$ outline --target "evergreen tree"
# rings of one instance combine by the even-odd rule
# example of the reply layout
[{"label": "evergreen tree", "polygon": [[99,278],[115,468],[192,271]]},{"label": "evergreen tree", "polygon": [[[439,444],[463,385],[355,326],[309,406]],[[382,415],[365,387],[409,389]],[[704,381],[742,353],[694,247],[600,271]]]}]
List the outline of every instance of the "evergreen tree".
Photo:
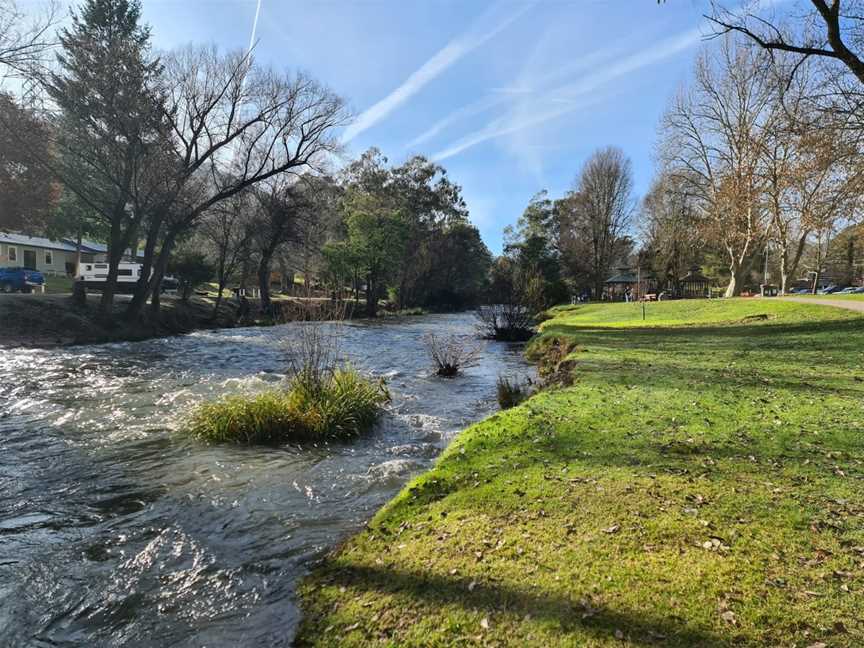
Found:
[{"label": "evergreen tree", "polygon": [[140,3],[136,0],[85,0],[79,11],[72,16],[72,25],[60,33],[59,71],[51,75],[48,90],[59,109],[59,121],[57,125],[58,173],[65,186],[105,221],[109,231],[109,272],[100,307],[103,316],[110,311],[116,285],[117,267],[125,250],[135,241],[143,215],[142,203],[157,184],[156,160],[166,151],[162,134],[164,110],[158,87],[161,66],[159,60],[150,54],[150,29],[140,24]]}]

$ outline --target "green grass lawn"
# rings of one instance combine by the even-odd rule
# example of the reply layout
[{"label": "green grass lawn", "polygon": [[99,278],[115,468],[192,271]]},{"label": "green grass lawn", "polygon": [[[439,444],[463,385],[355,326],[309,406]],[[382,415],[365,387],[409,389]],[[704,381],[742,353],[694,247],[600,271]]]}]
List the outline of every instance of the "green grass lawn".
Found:
[{"label": "green grass lawn", "polygon": [[864,318],[855,313],[822,306],[765,300],[649,303],[644,327],[639,305],[625,304],[564,307],[544,325],[541,338],[568,337],[579,345],[570,357],[575,384],[546,390],[517,408],[498,414],[466,430],[450,446],[430,472],[414,480],[359,533],[326,559],[300,587],[305,616],[298,645],[382,646],[862,646],[864,638]]},{"label": "green grass lawn", "polygon": [[56,294],[61,293],[70,294],[72,293],[74,280],[71,277],[65,276],[45,275],[45,294]]}]

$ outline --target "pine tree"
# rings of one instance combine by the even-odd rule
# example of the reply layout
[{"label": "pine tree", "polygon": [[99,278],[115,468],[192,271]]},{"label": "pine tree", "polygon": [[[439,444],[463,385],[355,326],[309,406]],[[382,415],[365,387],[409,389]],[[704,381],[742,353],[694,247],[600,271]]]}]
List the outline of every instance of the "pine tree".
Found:
[{"label": "pine tree", "polygon": [[109,250],[109,271],[100,309],[102,315],[110,313],[116,286],[117,267],[125,250],[135,241],[142,217],[141,200],[153,175],[147,171],[155,165],[164,149],[164,106],[158,83],[162,68],[160,61],[150,53],[150,29],[140,24],[140,3],[136,0],[85,0],[78,13],[73,14],[71,26],[60,33],[61,50],[57,55],[60,71],[50,76],[49,93],[59,109],[57,129],[58,152],[61,159],[59,173],[64,184],[104,220],[110,229]]}]

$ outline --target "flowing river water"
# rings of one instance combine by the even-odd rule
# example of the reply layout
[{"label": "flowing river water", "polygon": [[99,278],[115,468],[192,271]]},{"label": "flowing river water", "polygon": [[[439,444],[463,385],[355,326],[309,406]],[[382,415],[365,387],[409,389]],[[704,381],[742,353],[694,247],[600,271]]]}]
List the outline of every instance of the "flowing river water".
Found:
[{"label": "flowing river water", "polygon": [[422,343],[425,333],[473,333],[471,315],[445,315],[343,325],[341,351],[359,370],[387,378],[393,400],[375,431],[353,442],[267,448],[208,446],[186,439],[178,432],[184,416],[195,403],[230,393],[253,392],[280,384],[285,370],[284,341],[298,325],[209,331],[156,340],[44,350],[0,350],[0,646],[290,646],[299,617],[294,596],[297,582],[324,551],[357,529],[411,477],[426,469],[457,431],[494,410],[496,376],[531,374],[518,347],[488,342],[479,365],[452,380],[432,377]]}]

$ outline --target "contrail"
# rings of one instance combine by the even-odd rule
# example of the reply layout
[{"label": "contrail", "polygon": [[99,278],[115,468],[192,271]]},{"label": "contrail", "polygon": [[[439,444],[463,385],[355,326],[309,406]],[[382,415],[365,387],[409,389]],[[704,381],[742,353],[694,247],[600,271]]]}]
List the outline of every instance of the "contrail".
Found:
[{"label": "contrail", "polygon": [[257,0],[257,4],[256,9],[248,50],[250,53],[255,43],[258,22],[262,3],[262,0]]},{"label": "contrail", "polygon": [[349,142],[363,132],[375,125],[407,101],[429,83],[462,58],[495,36],[533,7],[538,0],[533,0],[507,15],[500,17],[500,11],[490,9],[485,12],[470,29],[452,40],[414,72],[396,89],[360,114],[354,123],[347,128],[343,136],[343,142]]}]

